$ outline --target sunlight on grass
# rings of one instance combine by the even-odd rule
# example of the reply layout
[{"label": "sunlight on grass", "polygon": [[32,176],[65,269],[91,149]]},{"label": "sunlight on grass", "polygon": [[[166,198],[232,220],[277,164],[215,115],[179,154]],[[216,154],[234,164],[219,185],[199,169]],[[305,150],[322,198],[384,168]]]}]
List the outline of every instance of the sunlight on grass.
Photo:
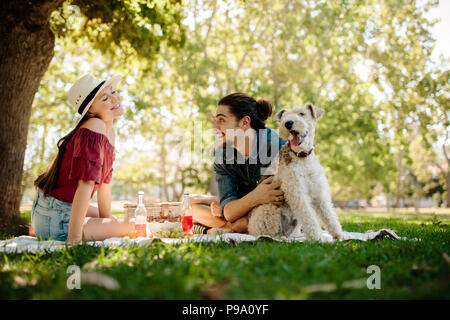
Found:
[{"label": "sunlight on grass", "polygon": [[[392,209],[388,211],[371,208],[367,210],[335,209],[340,218],[384,218],[395,218],[408,220],[409,223],[414,223],[414,221],[422,221],[437,219],[447,223],[450,223],[450,208],[421,208],[417,211],[413,208],[408,208]],[[21,206],[21,216],[31,221],[30,216],[31,206]],[[113,210],[112,213],[116,218],[124,218],[124,210]]]},{"label": "sunlight on grass", "polygon": [[409,209],[401,208],[403,209],[391,210],[387,211],[363,210],[336,210],[336,211],[340,218],[377,218],[390,219],[388,218],[402,219],[406,220],[410,222],[415,221],[423,221],[432,219],[436,219],[441,220],[444,222],[450,222],[450,208],[422,208],[417,212],[413,210]]},{"label": "sunlight on grass", "polygon": [[[450,255],[450,226],[441,217],[447,213],[436,214],[426,213],[400,215],[389,212],[339,211],[344,230],[358,232],[386,228],[395,230],[399,236],[420,241],[380,239],[367,242],[352,240],[330,244],[261,242],[245,243],[193,243],[174,245],[155,243],[146,247],[125,247],[103,248],[90,246],[85,244],[50,253],[22,254],[0,254],[0,298],[9,299],[241,299],[385,299],[450,298],[450,285],[448,279],[449,264],[445,258]],[[78,265],[85,275],[81,290],[67,290],[67,267],[71,265]],[[369,290],[364,283],[368,276],[367,268],[372,265],[379,266],[382,273],[380,290]],[[117,284],[117,289],[112,289],[89,280],[94,275],[100,275]],[[385,215],[381,218],[373,215]]]}]

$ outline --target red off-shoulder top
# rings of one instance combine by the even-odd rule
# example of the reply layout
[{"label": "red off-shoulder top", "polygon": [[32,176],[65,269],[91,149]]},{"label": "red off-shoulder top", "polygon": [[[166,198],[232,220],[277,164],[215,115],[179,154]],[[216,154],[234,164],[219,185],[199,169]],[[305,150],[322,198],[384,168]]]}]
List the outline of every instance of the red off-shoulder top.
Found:
[{"label": "red off-shoulder top", "polygon": [[78,184],[78,180],[91,181],[95,181],[94,188],[91,195],[91,199],[102,183],[110,183],[112,176],[113,168],[112,168],[115,157],[114,147],[109,141],[106,135],[92,131],[86,128],[79,128],[67,144],[59,173],[57,187],[51,190],[48,194],[59,200],[68,203],[72,203]]}]

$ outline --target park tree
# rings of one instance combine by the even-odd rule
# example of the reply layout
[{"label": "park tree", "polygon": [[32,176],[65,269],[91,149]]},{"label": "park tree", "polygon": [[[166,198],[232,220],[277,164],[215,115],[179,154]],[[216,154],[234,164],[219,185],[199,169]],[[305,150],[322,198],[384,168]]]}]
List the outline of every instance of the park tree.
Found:
[{"label": "park tree", "polygon": [[[189,11],[193,13],[192,34],[185,47],[185,60],[177,60],[180,73],[186,74],[190,86],[200,85],[193,91],[195,104],[202,112],[214,107],[211,97],[219,97],[234,91],[242,91],[258,98],[268,98],[275,106],[275,111],[310,101],[325,109],[325,115],[318,123],[316,138],[316,150],[329,175],[333,197],[347,199],[355,197],[371,198],[376,182],[383,184],[385,192],[396,191],[395,177],[398,163],[393,155],[402,135],[408,130],[406,116],[411,112],[415,113],[412,98],[418,92],[417,81],[427,74],[432,41],[429,31],[431,24],[423,15],[435,3],[430,1],[421,6],[411,2],[393,3],[376,1],[354,2],[324,1],[258,1],[237,5],[235,1],[194,1]],[[405,106],[399,105],[399,97],[392,93],[391,86],[399,93]],[[401,64],[404,76],[395,68]],[[391,138],[393,129],[396,134],[397,140]],[[269,126],[276,127],[274,122],[269,121]],[[397,117],[399,121],[391,122]]]},{"label": "park tree", "polygon": [[427,147],[426,142],[422,135],[418,134],[416,128],[412,133],[410,148],[411,157],[415,157],[409,169],[414,179],[411,179],[411,187],[413,191],[413,202],[416,207],[416,200],[426,196],[428,194],[432,193],[431,196],[438,206],[445,200],[445,192],[429,192],[434,189],[437,191],[440,190],[444,191],[443,189],[446,185],[447,172],[448,172],[446,160],[443,155],[439,156],[442,151],[438,148],[433,148]]},{"label": "park tree", "polygon": [[[418,134],[429,142],[425,145],[429,151],[445,132],[441,127],[448,123],[449,100],[448,93],[448,62],[442,61],[440,65],[433,65],[431,59],[433,40],[430,32],[431,28],[436,21],[429,21],[424,14],[439,2],[431,1],[419,3],[406,1],[392,2],[384,1],[376,4],[378,10],[374,10],[367,21],[370,40],[366,55],[370,62],[371,68],[370,78],[375,85],[376,89],[383,97],[380,103],[384,118],[383,125],[391,141],[390,153],[395,160],[396,174],[395,183],[387,183],[385,191],[395,193],[397,208],[403,195],[404,186],[402,180],[413,161],[423,161],[409,151],[411,136],[416,127],[420,128]],[[436,132],[435,127],[441,128]]]},{"label": "park tree", "polygon": [[[450,207],[450,114],[450,71],[438,72],[431,73],[422,79],[418,84],[417,97],[419,99],[418,108],[420,108],[418,125],[413,136],[414,138],[410,144],[410,157],[414,160],[412,166],[412,170],[421,182],[425,183],[425,189],[435,188],[437,184],[444,186],[443,200],[445,201],[446,207]],[[438,198],[438,203],[442,200]],[[424,106],[430,106],[425,109]]]},{"label": "park tree", "polygon": [[[145,77],[145,86],[136,92],[143,105],[157,107],[158,95],[165,95],[164,91],[170,92],[170,97],[162,104],[175,112],[172,125],[178,117],[205,122],[205,128],[212,125],[205,120],[222,96],[237,91],[245,92],[257,98],[267,98],[275,105],[275,111],[310,101],[325,109],[325,116],[317,123],[316,150],[328,173],[333,197],[337,199],[365,198],[369,200],[374,196],[376,184],[382,184],[384,192],[394,192],[399,200],[403,186],[401,180],[414,158],[409,158],[407,138],[411,123],[415,121],[426,127],[438,118],[425,118],[430,97],[441,96],[445,79],[441,81],[441,86],[429,85],[424,89],[424,79],[435,79],[441,72],[430,67],[430,55],[433,42],[429,30],[432,24],[424,15],[436,2],[393,4],[375,1],[358,2],[316,1],[251,1],[243,3],[231,1],[188,1],[184,7],[189,36],[182,51],[166,51],[158,73]],[[142,109],[143,114],[149,113],[141,130],[159,135],[158,124],[153,125],[151,120],[159,117],[151,107]],[[445,111],[446,104],[441,102],[432,104]],[[198,112],[195,117],[191,117],[190,108]],[[276,123],[269,120],[268,125],[276,129]],[[156,77],[159,87],[151,85]],[[181,119],[180,126],[186,126],[186,120]]]},{"label": "park tree", "polygon": [[[425,149],[424,153],[428,156],[429,161],[428,165],[434,168],[442,183],[445,187],[445,199],[446,207],[450,209],[450,71],[446,66],[445,61],[441,61],[441,65],[439,69],[429,73],[421,79],[418,85],[418,94],[421,98],[421,107],[419,115],[421,120],[419,128],[421,135],[422,145]],[[424,159],[421,157],[416,157],[419,163],[423,163]],[[428,106],[428,108],[423,107]]]},{"label": "park tree", "polygon": [[129,1],[122,0],[110,1],[98,1],[76,0],[67,3],[74,9],[68,14],[79,13],[83,23],[78,30],[71,30],[67,23],[65,0],[37,0],[23,1],[7,0],[0,3],[0,68],[2,72],[0,78],[1,85],[0,96],[2,101],[0,116],[0,190],[0,225],[6,224],[18,214],[22,194],[21,185],[25,151],[32,104],[36,92],[54,54],[55,37],[71,37],[91,43],[94,47],[124,63],[129,56],[136,56],[150,60],[155,57],[162,46],[181,47],[185,37],[181,22],[180,2],[169,0],[147,1],[143,0]]}]

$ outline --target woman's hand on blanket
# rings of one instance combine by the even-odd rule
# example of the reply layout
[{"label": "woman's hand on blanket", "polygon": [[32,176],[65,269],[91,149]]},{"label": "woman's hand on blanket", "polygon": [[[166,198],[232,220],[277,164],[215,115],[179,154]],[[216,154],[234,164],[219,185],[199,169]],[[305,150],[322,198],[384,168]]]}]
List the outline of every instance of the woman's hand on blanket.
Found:
[{"label": "woman's hand on blanket", "polygon": [[68,245],[78,244],[82,242],[82,239],[73,238],[69,238],[69,236],[66,241]]},{"label": "woman's hand on blanket", "polygon": [[113,215],[111,214],[108,218],[115,221],[119,221],[119,219]]},{"label": "woman's hand on blanket", "polygon": [[276,182],[272,182],[273,180],[273,176],[266,179],[257,186],[251,193],[251,198],[254,202],[255,206],[261,204],[267,204],[282,205],[284,201],[284,192],[280,189],[281,185],[280,181]]}]

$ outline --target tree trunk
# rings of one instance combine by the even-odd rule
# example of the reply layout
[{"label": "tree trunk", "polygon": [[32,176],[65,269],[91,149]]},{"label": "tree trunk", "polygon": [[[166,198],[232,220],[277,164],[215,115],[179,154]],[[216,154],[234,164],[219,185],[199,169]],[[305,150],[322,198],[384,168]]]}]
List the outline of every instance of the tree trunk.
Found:
[{"label": "tree trunk", "polygon": [[419,197],[417,193],[415,192],[413,195],[413,205],[416,213],[420,212],[419,211],[418,205]]},{"label": "tree trunk", "polygon": [[42,78],[53,56],[54,48],[54,36],[50,30],[49,20],[52,13],[64,0],[55,0],[53,1],[0,1],[0,32],[2,36],[0,40],[0,82],[1,86],[0,95],[0,153],[0,226],[10,223],[13,217],[19,213],[22,194],[21,185],[25,151],[27,143],[27,134],[33,99]]},{"label": "tree trunk", "polygon": [[168,180],[167,174],[166,163],[167,154],[166,145],[166,135],[165,131],[162,132],[161,141],[160,157],[161,163],[162,183],[163,197],[162,201],[169,201],[168,184],[167,180]]},{"label": "tree trunk", "polygon": [[271,41],[272,57],[272,70],[273,90],[273,94],[272,103],[275,108],[277,108],[278,107],[279,93],[278,94],[279,84],[277,72],[277,55],[274,40],[272,37]]},{"label": "tree trunk", "polygon": [[47,125],[45,121],[43,121],[43,134],[41,143],[40,158],[39,169],[42,170],[45,168],[45,157],[46,141],[48,132],[48,128]]},{"label": "tree trunk", "polygon": [[402,187],[401,180],[403,168],[402,167],[402,158],[403,154],[402,150],[399,150],[397,156],[397,172],[398,172],[396,184],[396,197],[395,208],[400,208],[400,200],[402,191],[401,189]]},{"label": "tree trunk", "polygon": [[450,208],[450,163],[449,166],[449,170],[447,171],[446,184],[446,188],[447,192],[446,197],[446,207],[449,208]]},{"label": "tree trunk", "polygon": [[386,210],[389,211],[391,206],[390,205],[390,197],[391,199],[390,193],[386,193]]}]

